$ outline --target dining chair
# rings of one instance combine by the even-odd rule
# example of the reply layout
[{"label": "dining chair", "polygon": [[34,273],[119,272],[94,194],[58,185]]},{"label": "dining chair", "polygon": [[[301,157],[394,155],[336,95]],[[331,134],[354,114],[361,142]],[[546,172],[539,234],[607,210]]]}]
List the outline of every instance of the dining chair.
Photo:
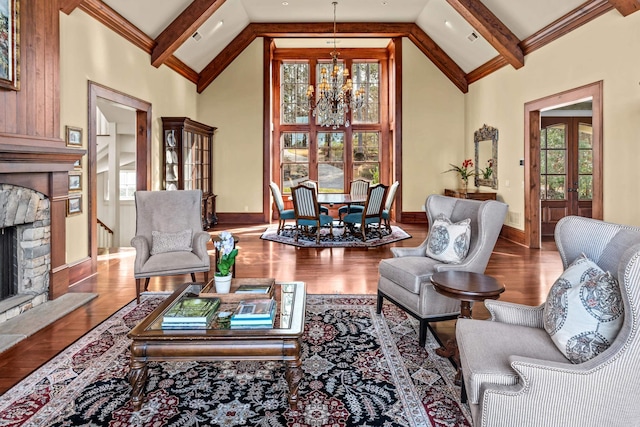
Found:
[{"label": "dining chair", "polygon": [[296,225],[295,236],[295,241],[298,242],[299,233],[304,229],[306,233],[310,233],[311,227],[315,228],[316,240],[317,244],[320,240],[320,231],[322,226],[330,225],[330,235],[333,236],[333,217],[320,213],[316,195],[312,187],[302,184],[291,189],[294,207]]},{"label": "dining chair", "polygon": [[[317,200],[318,190],[318,186],[317,182],[309,179],[306,180],[302,181],[301,180],[300,184],[311,188],[314,190],[316,198]],[[329,214],[329,209],[326,207],[319,204],[320,213],[327,215]]]},{"label": "dining chair", "polygon": [[366,230],[373,224],[378,224],[378,230],[381,226],[382,222],[382,212],[384,207],[383,203],[389,186],[378,184],[369,188],[363,211],[349,214],[346,215],[343,219],[345,226],[345,233],[347,230],[353,234],[356,225],[359,225],[363,241],[366,241]]},{"label": "dining chair", "polygon": [[274,202],[278,210],[279,222],[278,227],[277,234],[279,234],[284,230],[286,219],[292,220],[295,219],[295,211],[292,209],[285,209],[284,203],[281,192],[277,184],[273,182],[269,184],[274,200]]},{"label": "dining chair", "polygon": [[[352,198],[363,198],[367,196],[368,189],[370,186],[370,182],[363,179],[359,179],[351,181],[350,186],[350,191],[349,193]],[[342,222],[342,217],[347,214],[361,212],[365,209],[362,203],[351,203],[347,205],[342,206],[338,209],[338,213],[340,222]]]},{"label": "dining chair", "polygon": [[391,231],[390,221],[390,217],[391,207],[394,201],[397,189],[399,185],[399,181],[395,181],[389,189],[386,200],[382,215],[383,220],[384,220],[387,231]]}]

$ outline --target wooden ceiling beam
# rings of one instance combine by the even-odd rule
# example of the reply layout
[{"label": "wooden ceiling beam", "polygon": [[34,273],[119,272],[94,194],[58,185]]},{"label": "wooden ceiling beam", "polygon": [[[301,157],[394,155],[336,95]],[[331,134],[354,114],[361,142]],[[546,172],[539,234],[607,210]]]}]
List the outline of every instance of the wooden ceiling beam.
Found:
[{"label": "wooden ceiling beam", "polygon": [[[336,34],[339,37],[353,37],[380,38],[407,37],[465,94],[468,90],[468,85],[463,70],[422,30],[415,23],[358,23],[338,23]],[[209,84],[257,37],[283,38],[302,37],[326,37],[333,34],[333,23],[255,23],[249,25],[219,54],[201,71],[198,83],[198,93],[204,91]]]},{"label": "wooden ceiling beam", "polygon": [[516,70],[524,66],[524,54],[519,45],[520,41],[503,22],[498,19],[480,0],[446,0],[472,27],[474,27]]},{"label": "wooden ceiling beam", "polygon": [[226,0],[194,0],[180,15],[167,26],[155,40],[155,46],[151,54],[151,62],[154,67],[158,67],[162,64],[190,37],[195,33],[200,26],[214,14]]},{"label": "wooden ceiling beam", "polygon": [[84,0],[59,0],[59,9],[64,13],[68,15],[72,13],[75,8],[79,6],[83,1]]},{"label": "wooden ceiling beam", "polygon": [[640,0],[609,0],[609,3],[613,5],[623,16],[627,16],[639,10],[640,10]]}]

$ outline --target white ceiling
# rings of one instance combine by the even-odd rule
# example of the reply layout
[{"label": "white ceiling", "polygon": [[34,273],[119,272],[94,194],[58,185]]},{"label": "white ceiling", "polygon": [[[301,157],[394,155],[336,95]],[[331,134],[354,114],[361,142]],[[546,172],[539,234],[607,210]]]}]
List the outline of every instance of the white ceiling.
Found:
[{"label": "white ceiling", "polygon": [[[497,51],[481,37],[471,43],[467,38],[474,29],[444,0],[338,0],[337,11],[338,33],[340,29],[340,22],[377,22],[416,23],[467,73],[477,68],[498,55]],[[228,0],[196,31],[203,37],[197,42],[191,37],[173,54],[198,73],[213,59],[250,23],[321,22],[331,22],[333,18],[332,0]],[[582,4],[586,0],[481,0],[521,41]],[[192,0],[102,0],[153,40],[190,4]],[[295,45],[311,47],[326,44],[326,40],[303,41],[297,40]],[[358,46],[352,39],[346,39],[337,46],[345,47]],[[377,41],[384,46],[384,40]]]}]

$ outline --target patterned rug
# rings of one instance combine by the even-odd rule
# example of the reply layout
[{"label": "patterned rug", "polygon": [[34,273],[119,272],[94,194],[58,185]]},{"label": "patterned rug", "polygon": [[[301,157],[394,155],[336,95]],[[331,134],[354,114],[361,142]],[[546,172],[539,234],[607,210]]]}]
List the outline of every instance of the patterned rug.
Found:
[{"label": "patterned rug", "polygon": [[316,243],[315,235],[300,234],[298,242],[295,241],[294,229],[288,225],[279,236],[277,233],[277,224],[267,228],[267,230],[262,234],[261,239],[277,242],[300,247],[313,247],[320,248],[343,247],[375,247],[407,239],[413,237],[397,226],[391,226],[391,232],[388,232],[383,226],[379,231],[376,227],[367,234],[367,240],[363,242],[358,234],[345,233],[345,227],[334,225],[332,235],[329,228],[323,227],[320,232],[320,244]]},{"label": "patterned rug", "polygon": [[383,316],[375,315],[375,296],[308,295],[305,331],[301,345],[303,377],[300,383],[298,411],[291,411],[288,406],[288,390],[282,362],[194,362],[150,363],[144,404],[140,411],[134,412],[129,401],[130,388],[127,379],[130,340],[126,336],[127,332],[156,307],[166,296],[144,296],[141,305],[129,304],[0,397],[0,426],[269,426],[315,427],[324,426],[471,426],[469,408],[459,402],[460,389],[453,384],[454,370],[450,362],[435,355],[436,341],[429,333],[426,349],[417,346],[417,322],[393,305],[385,303]]}]

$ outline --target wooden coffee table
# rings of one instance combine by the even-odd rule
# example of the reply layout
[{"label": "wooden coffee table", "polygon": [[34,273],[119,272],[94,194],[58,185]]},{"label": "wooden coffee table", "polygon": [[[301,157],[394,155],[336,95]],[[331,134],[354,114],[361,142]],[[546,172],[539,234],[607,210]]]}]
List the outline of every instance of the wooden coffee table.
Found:
[{"label": "wooden coffee table", "polygon": [[[289,386],[289,404],[292,409],[297,409],[298,388],[302,375],[300,352],[300,339],[304,330],[306,291],[305,282],[275,283],[274,297],[278,304],[275,328],[259,329],[243,329],[165,330],[161,329],[163,313],[167,310],[183,295],[189,293],[198,295],[203,285],[192,283],[185,283],[128,334],[132,340],[129,379],[132,387],[131,400],[135,410],[139,410],[143,402],[145,385],[148,373],[147,363],[151,361],[175,361],[186,360],[209,361],[236,360],[278,360],[286,362],[286,379]],[[229,311],[229,306],[238,302],[226,303],[222,297],[221,310]]]},{"label": "wooden coffee table", "polygon": [[[505,289],[504,285],[500,284],[495,278],[482,274],[463,271],[447,271],[435,273],[431,277],[431,281],[436,291],[445,296],[456,299],[461,300],[461,310],[459,318],[471,318],[471,303],[475,301],[483,301],[487,299],[498,299],[500,295]],[[457,385],[461,385],[461,376],[459,354],[455,336],[442,347],[436,350],[436,354],[442,357],[452,358],[457,367],[457,371],[455,381]]]}]

